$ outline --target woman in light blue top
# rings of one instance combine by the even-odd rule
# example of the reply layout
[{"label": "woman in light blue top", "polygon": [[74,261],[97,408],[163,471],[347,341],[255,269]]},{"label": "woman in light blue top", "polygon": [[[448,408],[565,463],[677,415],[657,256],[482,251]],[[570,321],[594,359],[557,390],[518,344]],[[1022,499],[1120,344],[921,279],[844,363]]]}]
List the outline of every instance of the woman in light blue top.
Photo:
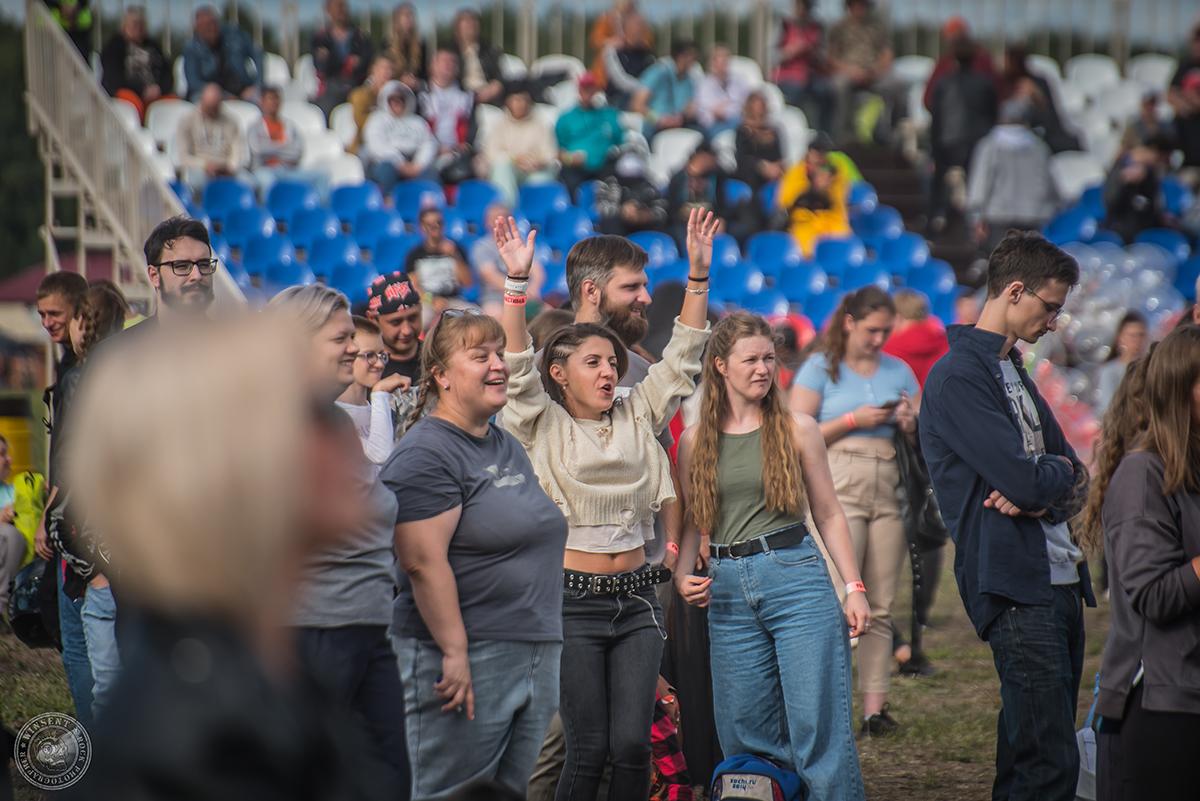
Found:
[{"label": "woman in light blue top", "polygon": [[895,308],[889,295],[871,285],[847,295],[834,313],[820,349],[798,371],[792,388],[791,407],[794,412],[816,417],[826,442],[835,489],[847,517],[874,624],[861,638],[858,650],[860,690],[863,694],[863,735],[886,736],[898,727],[886,706],[891,670],[893,637],[891,611],[908,545],[896,493],[899,483],[895,444],[897,429],[915,443],[918,384],[912,371],[904,362],[881,352],[894,324]]}]

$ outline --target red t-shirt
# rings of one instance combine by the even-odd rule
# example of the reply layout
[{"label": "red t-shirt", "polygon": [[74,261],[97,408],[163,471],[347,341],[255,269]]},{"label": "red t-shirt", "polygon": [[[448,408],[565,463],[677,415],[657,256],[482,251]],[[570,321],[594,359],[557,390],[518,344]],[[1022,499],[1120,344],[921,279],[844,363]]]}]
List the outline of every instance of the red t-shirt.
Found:
[{"label": "red t-shirt", "polygon": [[884,352],[902,360],[909,365],[916,377],[922,389],[931,367],[949,350],[947,336],[943,326],[936,318],[929,317],[893,334],[883,348]]}]

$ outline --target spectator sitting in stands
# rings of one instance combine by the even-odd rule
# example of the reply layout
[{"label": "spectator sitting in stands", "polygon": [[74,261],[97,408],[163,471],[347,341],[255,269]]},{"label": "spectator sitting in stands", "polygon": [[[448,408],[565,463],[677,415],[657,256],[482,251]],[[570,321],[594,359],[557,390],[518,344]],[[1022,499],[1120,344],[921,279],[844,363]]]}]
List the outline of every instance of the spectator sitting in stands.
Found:
[{"label": "spectator sitting in stands", "polygon": [[598,184],[595,195],[596,208],[599,215],[596,229],[602,233],[626,236],[637,231],[665,229],[668,221],[667,201],[658,189],[645,175],[646,164],[640,153],[628,151],[616,161],[613,174]]},{"label": "spectator sitting in stands", "polygon": [[988,254],[1010,229],[1039,230],[1055,212],[1059,203],[1058,193],[1050,168],[1051,148],[1029,128],[1033,105],[1026,99],[1013,99],[1001,105],[999,124],[980,141],[973,154],[968,172],[967,207],[969,219],[973,222],[977,240]]},{"label": "spectator sitting in stands", "polygon": [[458,53],[463,87],[474,95],[476,102],[497,105],[502,101],[504,93],[503,75],[500,64],[501,50],[481,39],[481,23],[479,13],[471,9],[461,9],[455,16],[452,28],[455,48]]},{"label": "spectator sitting in stands", "polygon": [[970,44],[969,70],[973,73],[985,75],[995,83],[999,82],[992,59],[986,48],[980,46],[971,39],[970,30],[965,20],[960,16],[954,16],[946,21],[941,29],[942,47],[941,53],[927,82],[923,96],[923,105],[932,112],[934,91],[943,78],[952,73],[963,71],[962,64],[966,47],[960,48],[960,44],[964,40]]},{"label": "spectator sitting in stands", "polygon": [[624,109],[630,106],[634,97],[641,89],[640,77],[658,60],[651,46],[653,37],[649,26],[641,15],[634,11],[624,16],[624,24],[621,36],[605,45],[600,57],[602,68],[599,74],[593,71],[599,86],[606,86],[609,103],[615,107]]},{"label": "spectator sitting in stands", "polygon": [[[471,264],[480,281],[479,303],[485,313],[498,318],[502,311],[507,271],[493,236],[483,235],[472,245],[470,254]],[[545,270],[540,260],[535,256],[531,268],[527,296],[530,300],[535,301],[541,299],[541,290],[545,280]],[[484,213],[482,231],[494,231],[498,222],[507,221],[511,211],[507,206],[497,203],[489,206]]]},{"label": "spectator sitting in stands", "polygon": [[411,2],[403,2],[395,7],[391,16],[391,29],[386,52],[391,58],[395,68],[396,77],[407,85],[416,93],[427,79],[427,66],[426,49],[418,28],[415,8]]},{"label": "spectator sitting in stands", "polygon": [[833,89],[826,74],[825,33],[822,25],[813,16],[814,0],[795,0],[793,17],[783,17],[776,48],[778,62],[772,77],[773,82],[778,85],[787,103],[802,109],[811,128],[829,134],[833,123],[834,101]]},{"label": "spectator sitting in stands", "polygon": [[273,183],[282,180],[298,181],[312,185],[324,200],[328,194],[328,179],[324,172],[313,170],[300,170],[299,166],[303,152],[303,140],[293,124],[280,116],[281,89],[267,85],[262,92],[262,119],[254,124],[248,131],[248,140],[253,176],[260,189],[261,196],[265,199]]},{"label": "spectator sitting in stands", "polygon": [[737,128],[735,150],[737,166],[735,177],[751,186],[756,192],[764,186],[782,178],[785,169],[781,135],[778,130],[770,121],[765,97],[760,92],[752,92],[745,101],[740,124]]},{"label": "spectator sitting in stands", "polygon": [[846,0],[847,15],[832,28],[829,35],[829,56],[836,95],[833,137],[838,143],[847,141],[853,134],[856,94],[864,91],[880,96],[885,110],[899,106],[905,87],[891,76],[893,56],[888,30],[884,22],[872,12],[872,0]]},{"label": "spectator sitting in stands", "polygon": [[946,178],[952,169],[964,170],[970,162],[971,155],[979,141],[989,133],[996,121],[997,101],[994,76],[979,69],[978,55],[982,50],[963,33],[953,38],[953,55],[958,63],[938,78],[936,83],[931,79],[928,105],[931,112],[930,139],[933,164],[933,177],[930,189],[930,228],[937,233],[945,227],[948,210]]},{"label": "spectator sitting in stands", "polygon": [[718,44],[713,47],[710,57],[710,72],[700,81],[695,102],[697,120],[710,138],[723,131],[737,129],[743,106],[751,88],[745,80],[730,72],[732,53],[726,45]]},{"label": "spectator sitting in stands", "polygon": [[[610,80],[608,72],[608,55],[610,48],[618,48],[624,45],[634,45],[652,54],[654,42],[653,32],[645,23],[633,0],[615,0],[613,8],[598,17],[589,35],[589,43],[595,55],[590,71],[595,77],[599,86],[606,86]],[[617,106],[616,99],[611,100]]]},{"label": "spectator sitting in stands", "polygon": [[1182,178],[1194,189],[1200,188],[1200,23],[1192,29],[1188,55],[1181,60],[1170,84],[1168,100],[1175,113],[1176,137],[1184,154]]},{"label": "spectator sitting in stands", "polygon": [[234,176],[250,182],[250,175],[246,172],[247,150],[241,127],[235,117],[223,108],[224,94],[221,85],[213,83],[203,87],[197,107],[180,121],[176,134],[178,146],[178,158],[185,184],[194,192],[200,193],[211,177]]},{"label": "spectator sitting in stands", "polygon": [[639,12],[632,11],[625,16],[621,37],[606,45],[600,55],[602,68],[597,76],[598,85],[606,87],[610,103],[619,108],[625,109],[630,107],[634,98],[641,88],[640,77],[657,62],[657,56],[652,48],[653,36],[650,26]]},{"label": "spectator sitting in stands", "polygon": [[86,62],[88,62],[92,51],[91,44],[91,35],[94,23],[94,17],[89,0],[46,0],[46,4],[55,20],[64,30]]},{"label": "spectator sitting in stands", "polygon": [[645,133],[648,140],[659,131],[676,128],[694,126],[696,83],[692,70],[697,61],[697,47],[691,40],[678,40],[671,45],[671,58],[660,60],[641,75],[642,88],[634,98],[632,108],[646,118]]},{"label": "spectator sitting in stands", "polygon": [[432,166],[437,153],[437,143],[427,123],[415,111],[416,101],[412,91],[400,81],[392,80],[379,91],[378,110],[371,114],[363,130],[363,144],[361,155],[366,163],[368,176],[378,184],[386,195],[402,180],[421,179],[435,180],[436,176]]},{"label": "spectator sitting in stands", "polygon": [[804,159],[789,169],[783,178],[778,191],[778,202],[788,215],[790,232],[807,258],[813,255],[817,241],[822,238],[847,236],[851,231],[846,204],[850,181],[845,169],[829,159],[832,144],[827,136],[819,134],[810,144]]},{"label": "spectator sitting in stands", "polygon": [[554,129],[559,149],[559,160],[562,166],[560,177],[573,196],[584,182],[605,177],[611,172],[611,160],[624,142],[625,135],[616,109],[601,102],[598,82],[591,73],[586,73],[579,78],[578,87],[580,100],[578,105],[559,117]]},{"label": "spectator sitting in stands", "polygon": [[734,236],[741,244],[756,228],[752,201],[735,205],[726,202],[726,183],[730,178],[720,167],[715,151],[708,142],[702,142],[689,156],[683,168],[672,177],[666,192],[668,211],[668,231],[676,241],[681,253],[686,249],[686,236],[688,221],[693,207],[709,211],[721,219],[724,232]]},{"label": "spectator sitting in stands", "polygon": [[347,148],[348,152],[357,154],[362,147],[363,131],[369,116],[378,106],[378,91],[394,78],[394,64],[389,55],[375,56],[365,83],[351,91],[348,100],[352,108],[356,129],[355,138]]},{"label": "spectator sitting in stands", "polygon": [[1004,71],[1000,78],[999,101],[1004,102],[1013,99],[1026,99],[1031,105],[1029,127],[1045,141],[1053,153],[1081,149],[1078,138],[1067,129],[1063,123],[1048,81],[1043,76],[1035,74],[1029,69],[1027,51],[1023,44],[1009,44],[1005,50]]},{"label": "spectator sitting in stands", "polygon": [[488,132],[483,144],[480,160],[480,173],[487,176],[501,191],[507,203],[515,206],[519,187],[527,182],[542,183],[553,180],[557,170],[555,137],[548,123],[533,114],[533,102],[527,87],[523,85],[513,85],[505,98],[505,116],[497,121]]},{"label": "spectator sitting in stands", "polygon": [[451,48],[442,45],[435,51],[429,67],[429,79],[426,89],[417,96],[420,112],[429,124],[438,143],[438,154],[435,165],[442,183],[456,184],[472,176],[472,151],[474,102],[472,96],[458,85],[459,67],[457,53]]},{"label": "spectator sitting in stands", "polygon": [[469,305],[461,297],[462,291],[473,284],[473,279],[465,254],[456,242],[444,236],[445,226],[443,212],[435,207],[427,207],[419,213],[419,226],[425,240],[408,254],[405,266],[405,272],[423,299],[423,304],[427,318],[425,322],[427,328],[438,314],[448,308],[461,308]]},{"label": "spectator sitting in stands", "polygon": [[135,107],[143,119],[147,105],[172,93],[173,81],[171,66],[157,42],[147,36],[145,10],[140,6],[128,6],[123,16],[120,30],[112,36],[101,52],[102,86],[109,95],[124,100]]},{"label": "spectator sitting in stands", "polygon": [[1161,120],[1158,114],[1158,107],[1161,96],[1158,91],[1152,89],[1144,91],[1139,108],[1138,116],[1129,123],[1122,135],[1121,150],[1128,150],[1140,145],[1145,145],[1155,140],[1174,141],[1174,132],[1172,122]]},{"label": "spectator sitting in stands", "polygon": [[1161,201],[1161,181],[1171,149],[1170,144],[1160,139],[1136,148],[1118,157],[1106,180],[1104,187],[1104,204],[1106,211],[1103,227],[1118,234],[1127,242],[1132,242],[1142,230],[1164,226],[1166,222]]},{"label": "spectator sitting in stands", "polygon": [[255,102],[264,74],[262,50],[254,46],[248,34],[233,24],[223,25],[217,11],[213,6],[205,5],[196,10],[194,18],[194,35],[184,48],[183,54],[188,100],[196,102],[207,85],[215,83],[228,95]]},{"label": "spectator sitting in stands", "polygon": [[325,8],[328,19],[327,24],[313,35],[312,46],[313,64],[320,84],[314,103],[325,113],[327,120],[334,107],[346,101],[351,90],[364,83],[373,54],[373,47],[368,36],[353,24],[347,0],[326,0]]}]

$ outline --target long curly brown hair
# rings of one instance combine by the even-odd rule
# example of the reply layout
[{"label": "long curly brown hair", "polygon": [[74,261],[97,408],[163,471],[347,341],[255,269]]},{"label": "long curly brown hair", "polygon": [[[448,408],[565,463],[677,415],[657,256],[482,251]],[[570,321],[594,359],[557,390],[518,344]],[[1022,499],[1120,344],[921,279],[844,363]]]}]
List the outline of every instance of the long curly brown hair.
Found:
[{"label": "long curly brown hair", "polygon": [[79,358],[84,361],[98,344],[106,338],[123,330],[125,321],[130,312],[130,308],[123,294],[115,284],[107,281],[97,281],[90,286],[75,314],[80,323],[81,336],[79,344]]},{"label": "long curly brown hair", "polygon": [[[687,479],[689,483],[689,516],[701,532],[711,533],[718,521],[720,502],[717,481],[720,429],[731,408],[724,378],[717,368],[716,360],[727,360],[736,343],[745,338],[759,336],[774,341],[774,333],[770,325],[761,317],[744,312],[736,312],[723,319],[714,326],[705,354],[703,368],[704,392]],[[793,440],[793,421],[778,381],[772,380],[770,390],[762,402],[762,478],[767,508],[800,517],[804,514],[807,504],[800,465]]]}]

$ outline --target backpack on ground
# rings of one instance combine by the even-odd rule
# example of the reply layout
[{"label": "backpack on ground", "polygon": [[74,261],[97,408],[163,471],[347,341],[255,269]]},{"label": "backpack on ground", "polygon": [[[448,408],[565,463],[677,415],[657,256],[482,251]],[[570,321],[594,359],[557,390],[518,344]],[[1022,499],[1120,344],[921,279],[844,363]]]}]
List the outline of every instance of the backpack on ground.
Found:
[{"label": "backpack on ground", "polygon": [[807,796],[803,781],[796,773],[763,757],[749,754],[731,756],[719,764],[714,772],[711,790],[711,801],[803,801]]}]

